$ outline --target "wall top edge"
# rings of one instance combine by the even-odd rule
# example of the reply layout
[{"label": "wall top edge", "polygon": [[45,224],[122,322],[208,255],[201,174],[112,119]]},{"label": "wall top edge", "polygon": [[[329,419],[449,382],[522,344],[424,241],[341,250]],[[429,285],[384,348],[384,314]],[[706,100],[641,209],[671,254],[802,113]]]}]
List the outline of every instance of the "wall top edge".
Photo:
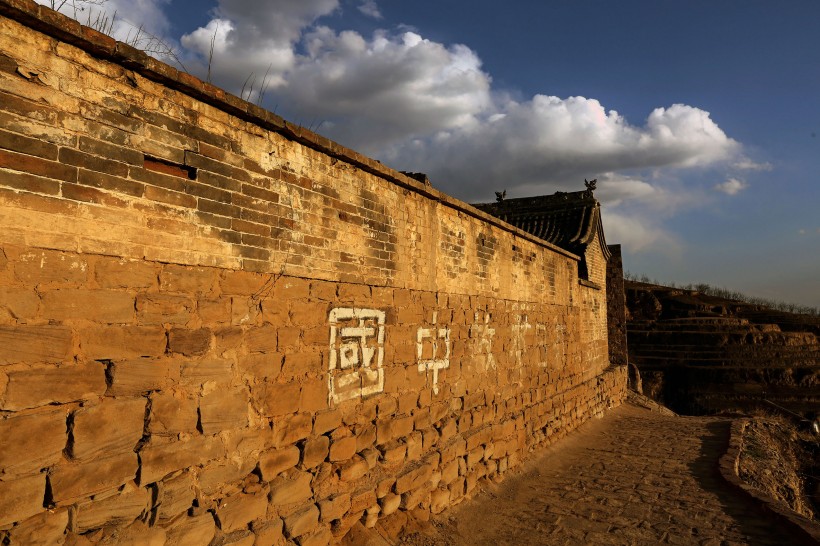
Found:
[{"label": "wall top edge", "polygon": [[273,113],[160,61],[140,50],[84,25],[73,19],[30,0],[0,0],[0,14],[47,35],[70,44],[94,56],[120,65],[164,86],[188,95],[245,121],[252,123],[312,149],[343,161],[441,204],[467,214],[578,262],[580,257],[502,221],[460,200],[415,180],[379,162],[305,128],[292,123]]}]

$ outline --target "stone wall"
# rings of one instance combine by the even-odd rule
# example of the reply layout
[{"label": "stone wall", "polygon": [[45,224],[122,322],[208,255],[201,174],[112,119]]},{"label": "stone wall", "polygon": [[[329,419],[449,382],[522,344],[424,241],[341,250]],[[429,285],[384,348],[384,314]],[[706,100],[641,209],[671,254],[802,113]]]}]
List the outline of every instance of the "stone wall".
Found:
[{"label": "stone wall", "polygon": [[325,544],[339,540],[356,524],[396,535],[408,515],[437,513],[469,496],[481,478],[502,476],[536,446],[548,444],[624,398],[625,371],[608,365],[605,290],[579,284],[576,258],[428,187],[26,0],[0,0],[0,436],[0,543],[56,543],[81,535],[99,544]]}]

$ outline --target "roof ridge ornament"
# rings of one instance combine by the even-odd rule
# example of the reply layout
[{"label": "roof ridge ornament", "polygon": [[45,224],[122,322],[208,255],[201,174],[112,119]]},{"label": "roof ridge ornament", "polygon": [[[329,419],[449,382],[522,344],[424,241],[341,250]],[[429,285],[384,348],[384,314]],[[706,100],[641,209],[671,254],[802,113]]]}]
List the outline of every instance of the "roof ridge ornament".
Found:
[{"label": "roof ridge ornament", "polygon": [[593,192],[596,188],[597,182],[597,178],[590,181],[585,180],[585,184],[586,190],[584,193],[585,198],[593,198]]},{"label": "roof ridge ornament", "polygon": [[500,203],[501,202],[505,199],[506,195],[506,189],[505,189],[501,192],[496,191],[495,193],[496,197],[496,201]]}]

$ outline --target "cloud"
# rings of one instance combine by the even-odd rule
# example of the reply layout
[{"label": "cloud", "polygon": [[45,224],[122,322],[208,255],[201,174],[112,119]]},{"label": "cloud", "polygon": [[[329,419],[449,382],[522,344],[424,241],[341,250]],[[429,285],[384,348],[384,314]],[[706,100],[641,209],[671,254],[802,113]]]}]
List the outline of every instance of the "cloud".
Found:
[{"label": "cloud", "polygon": [[737,194],[748,187],[747,183],[743,181],[736,178],[730,178],[725,181],[714,186],[714,189],[718,191],[726,194],[732,196]]},{"label": "cloud", "polygon": [[462,45],[445,46],[408,31],[394,35],[381,31],[368,39],[353,31],[336,32],[326,27],[319,27],[305,34],[304,43],[306,51],[288,73],[286,85],[276,91],[279,96],[297,116],[325,121],[324,130],[347,145],[375,155],[388,144],[403,145],[411,138],[420,138],[474,123],[476,115],[490,107],[490,77],[481,70],[481,62],[473,51]]},{"label": "cloud", "polygon": [[[204,78],[209,66],[214,82],[238,94],[245,83],[253,79],[259,89],[263,81],[273,89],[286,83],[285,75],[295,64],[297,58],[296,47],[303,35],[304,30],[320,17],[333,13],[339,6],[338,0],[220,0],[213,12],[214,17],[207,25],[182,36],[180,42],[187,51],[190,68]],[[212,58],[210,54],[212,40],[214,45]]]},{"label": "cloud", "polygon": [[689,106],[678,104],[653,110],[643,126],[632,125],[614,110],[607,111],[598,100],[582,97],[562,98],[537,94],[530,101],[495,103],[491,111],[451,130],[444,130],[427,139],[418,139],[383,152],[387,162],[409,170],[424,170],[447,191],[472,198],[489,195],[495,186],[502,184],[518,193],[545,193],[559,189],[576,188],[583,178],[593,178],[607,172],[664,167],[682,168],[707,166],[731,158],[740,145],[727,136],[711,119],[708,112]]},{"label": "cloud", "polygon": [[761,171],[770,171],[773,169],[773,165],[769,162],[765,162],[759,163],[745,157],[741,157],[741,158],[730,166],[738,170]]},{"label": "cloud", "polygon": [[608,242],[616,242],[626,248],[630,254],[651,253],[658,253],[671,260],[681,259],[684,247],[680,240],[657,223],[649,219],[629,215],[625,215],[615,211],[609,210],[605,207],[602,213],[602,218],[606,236]]},{"label": "cloud", "polygon": [[370,17],[377,19],[382,19],[382,15],[380,12],[375,0],[363,0],[359,6],[358,5],[358,10],[362,13]]},{"label": "cloud", "polygon": [[[107,17],[108,23],[113,23],[110,34],[118,40],[131,43],[139,31],[150,33],[154,37],[166,41],[168,45],[173,45],[173,39],[169,37],[170,23],[164,12],[164,8],[169,4],[171,0],[92,0],[88,2],[67,2],[63,4],[59,11],[78,20],[84,24],[94,26],[95,21],[101,21]],[[40,4],[51,7],[52,2],[48,0],[35,0]],[[136,43],[137,47],[145,48],[146,42]]]}]

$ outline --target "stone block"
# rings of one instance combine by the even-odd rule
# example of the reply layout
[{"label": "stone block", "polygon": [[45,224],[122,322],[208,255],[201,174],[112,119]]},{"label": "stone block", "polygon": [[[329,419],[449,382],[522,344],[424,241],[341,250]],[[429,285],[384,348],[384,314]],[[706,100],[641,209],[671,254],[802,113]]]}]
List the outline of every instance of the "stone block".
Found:
[{"label": "stone block", "polygon": [[394,440],[379,447],[383,464],[390,467],[395,467],[403,463],[406,457],[407,447],[405,443],[395,440]]},{"label": "stone block", "polygon": [[42,512],[21,522],[9,531],[10,545],[43,546],[50,546],[61,543],[64,539],[64,534],[69,522],[69,510],[51,510]]},{"label": "stone block", "polygon": [[319,502],[320,515],[322,523],[327,523],[333,520],[340,519],[350,509],[351,503],[351,498],[349,493],[341,493]]},{"label": "stone block", "polygon": [[74,522],[76,531],[80,533],[105,526],[124,526],[130,524],[150,509],[151,495],[146,488],[126,487],[124,491],[100,500],[94,500],[77,505]]},{"label": "stone block", "polygon": [[7,480],[9,476],[35,473],[60,461],[68,439],[66,421],[68,414],[67,408],[26,414],[10,414],[0,421],[0,475],[4,475]]},{"label": "stone block", "polygon": [[[5,311],[10,317],[20,320],[27,320],[35,318],[39,309],[40,300],[36,293],[33,289],[28,289],[8,287],[0,287],[0,311]],[[4,313],[0,313],[0,317]]]},{"label": "stone block", "polygon": [[74,413],[72,430],[73,442],[70,448],[71,456],[77,459],[84,460],[100,457],[107,457],[115,454],[133,452],[136,445],[143,436],[146,414],[146,398],[130,399],[112,399],[106,398],[98,405],[81,408]]},{"label": "stone block", "polygon": [[163,267],[159,277],[160,283],[160,290],[170,292],[187,294],[198,293],[206,293],[212,290],[218,278],[218,269],[183,266],[171,264],[166,264]]},{"label": "stone block", "polygon": [[317,528],[320,513],[318,508],[312,504],[307,507],[292,514],[284,518],[284,528],[289,537],[299,537],[313,531]]},{"label": "stone block", "polygon": [[172,328],[169,333],[168,340],[168,347],[171,352],[176,353],[180,353],[187,356],[198,356],[207,353],[210,347],[213,335],[209,328],[201,328],[192,330],[183,328]]},{"label": "stone block", "polygon": [[78,286],[86,281],[88,273],[88,263],[85,257],[49,250],[33,250],[20,254],[14,265],[14,273],[16,278],[28,285],[49,285],[68,286],[73,285]]},{"label": "stone block", "polygon": [[148,430],[151,434],[166,435],[176,435],[180,433],[193,433],[197,431],[198,415],[198,407],[196,399],[188,398],[185,393],[179,391],[175,392],[165,391],[151,394],[151,411]]},{"label": "stone block", "polygon": [[397,478],[394,490],[397,494],[402,494],[408,491],[419,488],[426,482],[429,480],[433,472],[433,467],[429,464],[425,464],[421,466],[405,473]]},{"label": "stone block", "polygon": [[57,465],[50,472],[49,477],[53,501],[59,505],[67,505],[78,499],[114,489],[135,478],[138,467],[137,455],[132,452],[117,455],[103,459],[97,459],[87,462],[69,463]]},{"label": "stone block", "polygon": [[103,532],[103,537],[97,544],[100,546],[163,546],[167,544],[167,534],[164,529],[155,527],[149,527],[147,522],[139,520],[129,526],[124,528],[107,530]]},{"label": "stone block", "polygon": [[312,497],[311,481],[313,476],[309,473],[296,470],[292,470],[278,477],[272,481],[270,485],[271,489],[270,500],[271,505],[276,506],[288,505],[305,502]]},{"label": "stone block", "polygon": [[42,301],[42,318],[59,321],[80,319],[93,321],[98,323],[119,324],[126,324],[134,321],[134,297],[123,291],[107,290],[71,289],[66,288],[44,292],[41,297]]},{"label": "stone block", "polygon": [[186,440],[170,442],[166,441],[154,442],[154,438],[140,451],[141,465],[140,483],[145,484],[155,482],[173,472],[204,464],[208,462],[225,456],[226,450],[219,438],[211,437],[194,437]]},{"label": "stone block", "polygon": [[277,420],[274,425],[274,432],[273,439],[274,445],[278,447],[292,444],[309,436],[313,426],[311,414],[303,413],[290,416]]},{"label": "stone block", "polygon": [[177,325],[184,325],[193,317],[195,310],[195,303],[193,299],[187,296],[158,293],[143,293],[136,296],[136,315],[139,322],[145,325],[162,325],[166,324]]},{"label": "stone block", "polygon": [[330,446],[329,456],[328,460],[332,462],[346,461],[352,457],[357,451],[357,439],[353,436],[343,438],[335,439]]},{"label": "stone block", "polygon": [[327,436],[320,436],[313,438],[309,438],[305,440],[302,452],[301,467],[304,469],[310,469],[315,467],[325,461],[328,456],[330,440]]},{"label": "stone block", "polygon": [[6,481],[0,481],[0,527],[8,525],[15,522],[24,520],[45,511],[44,504],[46,485],[46,477],[44,473],[33,476]]},{"label": "stone block", "polygon": [[356,439],[356,446],[355,451],[360,452],[375,445],[376,437],[376,427],[371,424],[367,424],[365,425],[357,426],[355,435]]},{"label": "stone block", "polygon": [[216,434],[220,431],[248,427],[248,403],[249,395],[245,389],[233,388],[229,390],[217,389],[203,396],[200,401],[200,423],[204,434]]},{"label": "stone block", "polygon": [[154,264],[142,261],[126,260],[101,259],[94,266],[94,276],[98,285],[103,288],[126,288],[130,289],[141,288],[150,288],[157,285],[159,268]]},{"label": "stone block", "polygon": [[387,516],[396,512],[399,508],[401,504],[401,495],[390,493],[383,497],[380,504],[381,508],[381,512],[383,516]]},{"label": "stone block", "polygon": [[342,413],[337,409],[331,410],[316,414],[314,418],[313,431],[313,435],[321,435],[342,425]]},{"label": "stone block", "polygon": [[180,375],[180,384],[187,386],[201,386],[211,382],[217,385],[226,385],[230,383],[233,371],[233,362],[231,359],[209,358],[204,358],[197,360],[189,360],[182,363]]},{"label": "stone block", "polygon": [[184,516],[170,524],[167,529],[167,545],[182,546],[200,546],[209,544],[212,540],[216,532],[216,527],[213,515],[209,511],[202,514],[190,517]]},{"label": "stone block", "polygon": [[369,469],[368,465],[365,459],[357,455],[339,467],[339,477],[344,482],[352,482],[366,475]]},{"label": "stone block", "polygon": [[285,383],[266,382],[262,387],[262,401],[265,415],[270,416],[275,416],[291,414],[298,411],[301,388],[301,384],[295,382]]},{"label": "stone block", "polygon": [[308,380],[302,383],[299,405],[299,411],[304,412],[315,413],[324,410],[328,408],[328,381],[326,377],[321,377],[318,379]]},{"label": "stone block", "polygon": [[216,516],[218,524],[223,533],[229,533],[241,529],[246,529],[251,521],[264,518],[266,514],[268,505],[266,492],[261,492],[254,494],[237,494],[224,497],[219,503],[216,510]]},{"label": "stone block", "polygon": [[351,495],[351,501],[350,512],[361,512],[377,505],[377,497],[375,491],[367,487],[366,489],[360,490]]},{"label": "stone block", "polygon": [[106,391],[105,369],[102,364],[96,362],[54,365],[35,365],[21,369],[5,370],[6,382],[4,392],[0,389],[0,409],[14,411],[37,407],[53,403],[65,403],[90,399],[101,395]]},{"label": "stone block", "polygon": [[444,511],[450,504],[450,493],[448,489],[436,489],[431,493],[430,510],[433,514],[438,514]]},{"label": "stone block", "polygon": [[161,357],[165,352],[167,341],[164,327],[118,326],[98,326],[81,330],[79,335],[81,352],[84,357],[90,360],[119,360],[146,357]]},{"label": "stone block", "polygon": [[326,546],[332,543],[333,539],[333,536],[330,530],[325,527],[321,527],[314,532],[308,535],[303,535],[299,537],[299,546]]},{"label": "stone block", "polygon": [[299,463],[300,457],[300,450],[295,445],[282,448],[260,454],[259,467],[264,481],[270,481],[283,472],[294,467]]},{"label": "stone block", "polygon": [[277,351],[278,345],[277,339],[278,335],[279,327],[271,325],[263,325],[249,328],[245,333],[245,344],[248,351],[252,353],[260,352],[263,353],[272,353]]},{"label": "stone block", "polygon": [[231,485],[247,477],[252,472],[256,465],[256,461],[252,460],[243,460],[235,453],[231,452],[234,457],[225,461],[216,461],[206,464],[203,468],[199,470],[198,477],[199,488],[204,495],[211,496],[217,495],[222,490],[230,490],[233,486]]},{"label": "stone block", "polygon": [[194,476],[191,472],[186,471],[165,479],[157,483],[157,496],[156,500],[157,508],[157,517],[162,521],[169,521],[191,508],[193,502],[196,497]]},{"label": "stone block", "polygon": [[179,363],[172,359],[160,358],[158,359],[135,359],[112,363],[109,367],[109,375],[111,383],[106,392],[108,396],[139,396],[149,392],[163,389],[175,381],[179,374]]},{"label": "stone block", "polygon": [[287,543],[283,533],[283,523],[280,518],[275,517],[268,520],[264,523],[258,526],[254,524],[254,531],[256,538],[255,546],[282,546]]},{"label": "stone block", "polygon": [[73,342],[71,329],[63,326],[12,326],[0,325],[0,364],[31,363],[54,363],[69,360],[73,357]]}]

